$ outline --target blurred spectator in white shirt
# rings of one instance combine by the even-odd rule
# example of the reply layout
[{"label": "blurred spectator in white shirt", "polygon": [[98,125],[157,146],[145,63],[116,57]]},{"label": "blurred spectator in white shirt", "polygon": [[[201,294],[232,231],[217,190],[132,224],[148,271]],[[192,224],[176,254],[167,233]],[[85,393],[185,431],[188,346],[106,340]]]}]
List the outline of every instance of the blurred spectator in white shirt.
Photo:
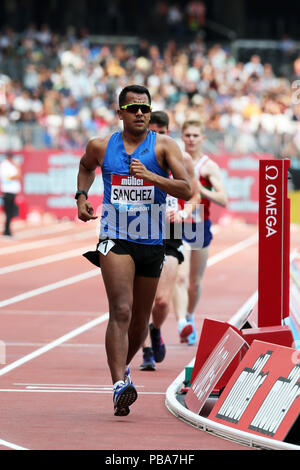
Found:
[{"label": "blurred spectator in white shirt", "polygon": [[1,162],[0,167],[0,172],[1,190],[3,194],[2,201],[3,199],[3,207],[5,215],[5,225],[3,235],[8,236],[12,236],[11,227],[11,222],[12,218],[16,216],[18,209],[16,203],[16,196],[20,193],[21,189],[21,171],[19,166],[14,159],[14,156],[10,153],[8,153],[5,159]]}]

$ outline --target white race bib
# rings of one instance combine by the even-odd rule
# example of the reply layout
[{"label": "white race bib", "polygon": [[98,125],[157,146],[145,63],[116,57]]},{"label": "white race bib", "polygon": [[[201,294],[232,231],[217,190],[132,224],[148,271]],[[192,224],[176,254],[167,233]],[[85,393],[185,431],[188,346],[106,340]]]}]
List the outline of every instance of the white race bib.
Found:
[{"label": "white race bib", "polygon": [[111,203],[114,204],[142,205],[147,204],[154,204],[154,186],[150,183],[141,178],[137,178],[131,175],[112,175],[111,198]]},{"label": "white race bib", "polygon": [[167,209],[171,209],[177,211],[178,209],[178,199],[172,196],[168,195],[167,194],[166,201],[166,207]]}]

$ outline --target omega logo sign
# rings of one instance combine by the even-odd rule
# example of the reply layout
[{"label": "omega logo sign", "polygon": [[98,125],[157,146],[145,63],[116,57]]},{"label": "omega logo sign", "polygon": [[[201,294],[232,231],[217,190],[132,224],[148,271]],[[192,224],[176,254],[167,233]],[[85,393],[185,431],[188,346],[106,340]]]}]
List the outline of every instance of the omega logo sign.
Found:
[{"label": "omega logo sign", "polygon": [[[277,215],[278,211],[277,202],[277,187],[274,183],[270,183],[266,185],[266,217],[265,221],[266,225],[267,238],[276,234],[277,232],[276,228],[277,222]],[[266,165],[266,173],[265,177],[267,181],[276,181],[279,175],[278,168],[272,165]]]}]

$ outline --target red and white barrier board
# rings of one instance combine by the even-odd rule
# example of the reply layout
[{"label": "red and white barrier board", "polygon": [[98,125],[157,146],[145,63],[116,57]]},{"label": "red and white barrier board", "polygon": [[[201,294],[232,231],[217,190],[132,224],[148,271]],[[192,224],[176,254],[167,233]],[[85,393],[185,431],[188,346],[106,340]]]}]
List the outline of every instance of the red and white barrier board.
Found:
[{"label": "red and white barrier board", "polygon": [[282,441],[286,439],[288,434],[299,418],[300,412],[300,351],[282,346],[255,340],[229,381],[210,414],[209,419],[235,428],[239,430]]},{"label": "red and white barrier board", "polygon": [[[186,406],[192,411],[199,414],[209,396],[231,363],[243,347],[247,346],[245,341],[242,337],[236,330],[229,326],[224,326],[224,333],[213,349],[211,351],[208,357],[200,364],[195,364],[191,381],[191,386],[188,391],[185,400]],[[198,369],[198,372],[194,372]]]}]

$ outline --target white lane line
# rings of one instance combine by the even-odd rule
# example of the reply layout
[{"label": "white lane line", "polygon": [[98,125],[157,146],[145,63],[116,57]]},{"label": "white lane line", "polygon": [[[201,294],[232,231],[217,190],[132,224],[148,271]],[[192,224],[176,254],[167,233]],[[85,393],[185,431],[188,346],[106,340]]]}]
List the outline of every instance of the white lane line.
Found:
[{"label": "white lane line", "polygon": [[[106,320],[106,318],[102,320],[103,316],[98,319],[94,320],[62,337],[24,357],[7,366],[0,370],[0,375],[3,375],[29,361],[52,349],[78,334],[80,334],[87,329],[92,328]],[[210,266],[241,250],[255,242],[257,238],[251,242],[251,238],[247,239],[213,256],[209,261],[209,266]],[[29,450],[17,445],[0,439],[0,445],[17,450]],[[160,394],[165,395],[165,393],[155,392],[138,392],[141,394]],[[41,392],[41,390],[25,390],[28,392]],[[13,390],[8,390],[2,389],[1,391],[11,392]],[[100,270],[95,270],[95,276]],[[43,390],[43,392],[50,392],[47,390]],[[105,393],[107,392],[95,392],[97,393]],[[225,252],[225,256],[221,253]],[[90,393],[96,393],[94,392],[87,392]],[[108,319],[108,313],[106,315]],[[59,392],[62,393],[61,389]],[[15,299],[13,298],[8,300]]]},{"label": "white lane line", "polygon": [[62,222],[64,223],[59,222],[54,225],[46,226],[39,226],[28,228],[23,229],[15,232],[15,237],[16,241],[23,239],[29,238],[33,236],[52,234],[57,232],[61,232],[69,230],[75,227],[75,226],[74,222]]},{"label": "white lane line", "polygon": [[0,248],[0,255],[5,255],[22,251],[26,251],[33,250],[39,248],[56,245],[69,242],[78,241],[89,238],[97,239],[96,231],[86,231],[88,232],[83,232],[70,234],[52,238],[50,239],[46,239],[30,242],[28,242],[12,246]]},{"label": "white lane line", "polygon": [[[38,389],[40,390],[32,389],[0,389],[0,392],[9,392],[30,393],[87,393],[92,394],[90,393],[99,394],[111,394],[112,390],[112,388],[109,389],[111,390],[80,390],[70,389],[58,390]],[[139,396],[140,395],[165,395],[165,392],[146,392],[138,391]]]},{"label": "white lane line", "polygon": [[[68,384],[62,383],[58,384],[40,383],[30,383],[16,382],[18,383],[13,383],[13,385],[18,386],[25,386],[26,389],[47,389],[60,388],[68,389],[70,388],[75,389],[79,388],[86,389],[103,389],[108,390],[106,389],[112,390],[113,386],[108,384]],[[138,386],[141,387],[145,387],[143,386]]]},{"label": "white lane line", "polygon": [[[107,314],[95,319],[94,320],[71,332],[37,350],[10,364],[0,370],[0,377],[11,370],[27,362],[70,339],[84,331],[85,331],[85,328],[89,329],[108,319],[109,314]],[[102,271],[97,268],[84,274],[75,276],[71,278],[30,291],[0,302],[0,308],[46,292],[71,284],[75,282],[79,282],[84,279],[98,275]],[[256,241],[258,237],[251,236],[244,240],[229,248],[224,250],[213,257],[213,261],[210,265],[214,264],[243,249]],[[225,253],[224,257],[221,253]]]},{"label": "white lane line", "polygon": [[[26,385],[25,389],[32,390],[63,390],[85,390],[112,391],[114,386],[108,384],[102,385],[98,385],[76,384],[35,384],[17,383],[13,384],[16,385]],[[136,388],[144,388],[144,385],[135,385]]]},{"label": "white lane line", "polygon": [[[7,274],[13,272],[31,268],[54,262],[59,261],[81,255],[85,251],[89,250],[91,247],[87,247],[68,251],[63,253],[51,255],[33,260],[28,261],[7,266],[0,269],[0,275]],[[257,234],[256,234],[244,240],[235,245],[224,250],[220,253],[218,253],[209,258],[207,265],[211,266],[231,255],[236,253],[244,249],[257,241]]]},{"label": "white lane line", "polygon": [[37,296],[53,290],[67,286],[90,278],[100,274],[101,270],[97,268],[82,274],[76,275],[54,283],[29,291],[23,293],[13,297],[0,301],[0,308]]},{"label": "white lane line", "polygon": [[[31,347],[29,348],[36,347],[40,347],[44,345],[46,343],[38,342],[13,342],[5,341],[6,348],[7,347],[13,348],[16,347]],[[105,347],[104,343],[99,343],[95,344],[91,343],[79,343],[75,343],[65,344],[60,346],[71,348],[101,348],[101,349]],[[88,315],[86,311],[85,316]],[[97,316],[98,317],[99,315],[99,311]]]},{"label": "white lane line", "polygon": [[14,369],[36,358],[60,345],[65,342],[102,323],[108,320],[109,315],[108,312],[99,317],[75,329],[55,340],[36,350],[31,353],[0,369],[0,376],[2,376]]},{"label": "white lane line", "polygon": [[[2,309],[1,312],[2,315],[6,314],[7,315],[22,315],[20,316],[27,315],[39,315],[37,316],[43,315],[47,316],[48,315],[54,316],[55,315],[62,316],[60,315],[71,316],[86,316],[88,311],[60,310],[24,310],[12,309],[8,308],[6,309]],[[99,311],[90,311],[88,312],[89,316],[99,316]],[[99,273],[101,276],[101,272],[99,269]]]},{"label": "white lane line", "polygon": [[82,255],[85,251],[89,251],[90,247],[83,247],[83,248],[71,250],[65,252],[47,256],[28,261],[7,266],[0,268],[0,275],[2,275],[35,267],[63,260]]},{"label": "white lane line", "polygon": [[4,440],[0,439],[0,446],[4,446],[10,448],[14,450],[29,450],[25,448],[12,443]]},{"label": "white lane line", "polygon": [[[99,269],[95,269],[84,274],[75,276],[53,284],[32,290],[6,300],[0,301],[0,308],[16,303],[34,296],[42,294],[51,290],[53,290],[88,278],[97,275],[100,271]],[[232,246],[225,249],[209,258],[207,265],[211,266],[240,251],[253,244],[257,242],[258,238],[257,233],[251,236]]]},{"label": "white lane line", "polygon": [[211,266],[225,259],[226,258],[239,252],[250,246],[258,241],[258,234],[255,234],[243,240],[232,246],[231,246],[212,256],[208,259],[207,266]]}]

